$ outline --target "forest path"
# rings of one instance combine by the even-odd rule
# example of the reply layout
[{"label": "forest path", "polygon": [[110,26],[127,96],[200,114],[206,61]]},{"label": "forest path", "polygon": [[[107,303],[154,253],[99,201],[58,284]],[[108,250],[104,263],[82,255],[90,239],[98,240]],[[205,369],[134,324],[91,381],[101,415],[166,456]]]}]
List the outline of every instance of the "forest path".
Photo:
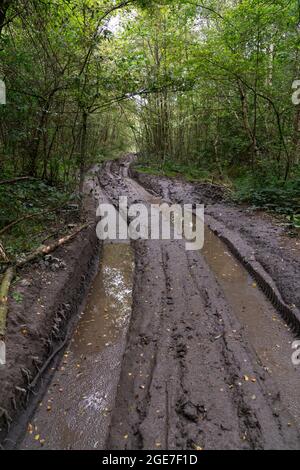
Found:
[{"label": "forest path", "polygon": [[[85,425],[83,408],[79,405],[86,399],[86,392],[81,397],[72,366],[63,372],[58,385],[69,395],[58,400],[52,396],[49,412],[45,407],[37,411],[32,423],[45,439],[44,448],[68,448],[83,449],[96,448],[119,449],[300,449],[300,439],[296,422],[299,416],[299,382],[297,372],[291,361],[293,335],[288,331],[283,322],[243,268],[228,251],[227,247],[211,233],[207,231],[204,251],[186,252],[184,240],[163,241],[153,240],[141,240],[132,243],[135,256],[135,270],[133,286],[133,301],[123,359],[118,366],[117,375],[111,374],[117,392],[107,406],[94,410],[89,426]],[[131,157],[120,161],[107,162],[98,176],[100,186],[106,197],[117,207],[119,196],[127,196],[130,202],[158,203],[162,199],[131,179],[128,173]],[[107,369],[111,366],[106,362],[88,369],[96,395],[101,397],[107,386],[103,386],[103,376],[107,378]],[[103,312],[104,296],[100,294],[92,316],[104,328],[112,319]],[[40,443],[32,435],[25,438],[22,448],[40,448]],[[74,407],[73,394],[77,396],[79,407]],[[94,335],[93,342],[101,344],[101,338]],[[73,349],[80,346],[75,334]],[[103,350],[108,352],[113,345],[107,344]],[[50,397],[58,392],[50,388]],[[71,361],[76,368],[76,359]]]}]

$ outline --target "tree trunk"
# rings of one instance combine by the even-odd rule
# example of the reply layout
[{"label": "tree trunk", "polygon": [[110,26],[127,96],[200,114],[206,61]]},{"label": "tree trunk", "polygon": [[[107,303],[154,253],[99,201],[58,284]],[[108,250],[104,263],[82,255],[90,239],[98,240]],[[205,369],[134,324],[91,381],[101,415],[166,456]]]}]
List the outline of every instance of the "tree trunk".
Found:
[{"label": "tree trunk", "polygon": [[81,196],[83,192],[84,179],[85,175],[86,163],[86,156],[87,136],[88,114],[86,111],[83,111],[82,116],[82,120],[81,141],[80,157],[79,166],[80,171],[79,192]]},{"label": "tree trunk", "polygon": [[4,23],[5,23],[6,15],[9,5],[10,7],[11,0],[0,0],[0,37],[2,32],[2,31]]}]

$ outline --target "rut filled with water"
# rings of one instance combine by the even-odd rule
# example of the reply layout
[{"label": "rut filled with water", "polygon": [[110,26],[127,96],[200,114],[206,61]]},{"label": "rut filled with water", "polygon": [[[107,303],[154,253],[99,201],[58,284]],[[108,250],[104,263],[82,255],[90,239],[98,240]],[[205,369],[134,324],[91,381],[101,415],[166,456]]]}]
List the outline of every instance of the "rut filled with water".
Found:
[{"label": "rut filled with water", "polygon": [[266,370],[275,380],[284,402],[292,416],[299,422],[300,416],[300,388],[299,371],[291,362],[293,337],[288,326],[258,287],[256,283],[243,266],[235,258],[224,243],[206,226],[205,231],[205,244],[202,252],[210,268],[216,276],[234,313],[244,329],[245,336],[256,352],[258,358]]},{"label": "rut filled with water", "polygon": [[[219,447],[222,435],[224,449],[232,438],[235,446],[256,448],[270,447],[267,429],[288,435],[285,425],[294,429],[300,417],[300,385],[297,373],[291,361],[293,337],[287,326],[243,267],[229,251],[226,245],[206,226],[204,249],[190,259],[177,243],[150,243],[140,250],[138,261],[140,278],[135,278],[134,316],[133,327],[127,335],[132,309],[133,275],[134,270],[133,253],[129,244],[105,244],[99,269],[74,335],[61,363],[43,400],[30,422],[21,449],[104,449],[108,442],[115,448],[152,448],[166,441],[166,448]],[[160,198],[155,198],[137,183],[122,174],[128,192],[132,199],[158,203]],[[272,377],[281,395],[281,401],[271,397],[264,388],[264,375],[245,374],[257,365]],[[229,350],[222,350],[221,335],[212,336],[218,320],[222,326]],[[243,337],[235,330],[229,331],[230,318],[226,320],[226,312],[242,326]],[[199,424],[192,430],[187,404],[197,411],[191,422]],[[282,423],[276,423],[282,413],[281,404],[288,410],[291,422],[283,414]],[[198,402],[203,402],[204,418],[198,423]],[[221,396],[226,404],[225,408],[215,412]],[[184,380],[184,393],[191,397],[185,404],[181,395]],[[243,407],[248,409],[245,420],[239,408],[244,401]],[[167,395],[165,412],[163,401],[165,388]],[[264,432],[254,426],[256,422],[261,423]],[[209,289],[208,300],[204,291],[207,282]],[[224,428],[230,435],[228,443],[224,435]],[[274,447],[283,447],[279,437]],[[231,417],[227,423],[224,417],[228,411]],[[186,443],[186,429],[192,434]],[[152,404],[157,392],[160,400]],[[108,177],[114,178],[109,166]],[[199,361],[204,353],[203,368]],[[205,425],[207,412],[211,417]],[[158,427],[152,424],[159,418]],[[210,400],[215,404],[210,410]],[[135,246],[136,256],[140,249]],[[228,370],[222,366],[224,360]],[[195,330],[196,338],[190,332]],[[220,422],[222,429],[218,435]]]},{"label": "rut filled with water", "polygon": [[109,426],[111,409],[113,405],[120,373],[122,357],[124,352],[126,335],[131,314],[133,273],[134,269],[133,255],[130,244],[104,244],[99,271],[94,281],[85,306],[71,342],[44,398],[28,426],[26,437],[21,445],[21,449],[102,449],[104,445]]}]

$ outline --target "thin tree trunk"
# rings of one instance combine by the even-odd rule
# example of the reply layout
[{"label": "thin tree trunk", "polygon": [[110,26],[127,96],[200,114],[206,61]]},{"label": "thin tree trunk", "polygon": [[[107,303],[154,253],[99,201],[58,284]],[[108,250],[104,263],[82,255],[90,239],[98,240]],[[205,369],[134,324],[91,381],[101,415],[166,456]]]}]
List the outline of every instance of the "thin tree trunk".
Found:
[{"label": "thin tree trunk", "polygon": [[80,172],[79,191],[80,195],[82,195],[85,175],[86,163],[86,158],[87,136],[88,114],[86,111],[83,111],[82,116],[82,121],[81,140],[80,159],[79,166]]}]

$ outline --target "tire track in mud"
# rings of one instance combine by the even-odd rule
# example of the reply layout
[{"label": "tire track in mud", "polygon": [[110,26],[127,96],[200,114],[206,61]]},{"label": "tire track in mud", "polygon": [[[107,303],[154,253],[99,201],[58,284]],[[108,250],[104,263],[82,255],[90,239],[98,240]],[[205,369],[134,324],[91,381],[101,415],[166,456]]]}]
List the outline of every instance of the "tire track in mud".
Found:
[{"label": "tire track in mud", "polygon": [[[178,449],[217,448],[234,449],[299,448],[299,437],[291,418],[285,411],[276,387],[259,363],[255,353],[241,332],[241,326],[233,315],[219,286],[200,253],[187,254],[181,241],[167,242],[139,241],[134,243],[136,258],[136,268],[132,319],[123,363],[116,404],[113,414],[107,449],[151,449],[155,448]],[[144,201],[150,203],[154,197],[127,177],[130,157],[121,164],[113,163],[99,178],[111,200],[116,204],[119,194],[127,195],[130,202]],[[246,381],[245,376],[253,379]]]},{"label": "tire track in mud", "polygon": [[[229,248],[234,255],[257,282],[264,293],[297,335],[300,336],[300,312],[299,295],[297,295],[299,280],[299,260],[294,259],[290,251],[283,249],[283,241],[279,242],[280,237],[274,241],[271,236],[265,237],[260,235],[261,231],[265,236],[268,232],[275,234],[281,233],[279,227],[270,229],[270,224],[260,219],[258,224],[253,224],[250,215],[246,216],[241,208],[226,206],[223,202],[224,190],[220,187],[204,183],[194,184],[176,180],[172,181],[165,177],[157,178],[131,170],[130,174],[148,190],[154,191],[156,195],[160,195],[166,200],[181,204],[186,203],[204,203],[206,207],[206,224]],[[250,228],[256,226],[255,232]],[[261,245],[258,251],[256,244]],[[285,257],[285,265],[281,266]],[[241,237],[238,232],[246,236]],[[288,270],[292,264],[292,270]]]},{"label": "tire track in mud", "polygon": [[[140,240],[132,243],[135,257],[135,269],[133,289],[133,306],[120,373],[115,384],[117,390],[116,398],[111,397],[110,411],[103,421],[102,416],[92,415],[96,425],[83,434],[80,426],[84,424],[79,414],[73,424],[76,432],[81,431],[79,438],[68,437],[68,448],[80,448],[82,436],[85,440],[85,448],[89,448],[91,442],[107,449],[163,449],[167,450],[206,449],[300,449],[300,438],[296,424],[287,412],[277,386],[267,372],[249,341],[249,333],[240,322],[220,283],[201,252],[187,252],[183,240],[169,241]],[[127,196],[130,204],[136,202],[157,203],[162,201],[130,179],[128,170],[133,156],[129,156],[119,162],[107,162],[97,176],[102,200],[112,202],[117,208],[119,196]],[[96,379],[105,365],[101,364],[94,374],[90,371],[85,380],[95,380],[96,398],[102,393],[102,380]],[[55,417],[51,424],[46,410],[44,416],[47,427],[56,429]],[[75,417],[76,406],[71,405],[70,412]],[[58,440],[61,440],[61,427],[57,427]],[[45,446],[49,448],[52,444],[51,438]],[[61,403],[63,408],[71,397]],[[66,440],[57,447],[65,447]],[[67,374],[67,381],[73,379]]]}]

